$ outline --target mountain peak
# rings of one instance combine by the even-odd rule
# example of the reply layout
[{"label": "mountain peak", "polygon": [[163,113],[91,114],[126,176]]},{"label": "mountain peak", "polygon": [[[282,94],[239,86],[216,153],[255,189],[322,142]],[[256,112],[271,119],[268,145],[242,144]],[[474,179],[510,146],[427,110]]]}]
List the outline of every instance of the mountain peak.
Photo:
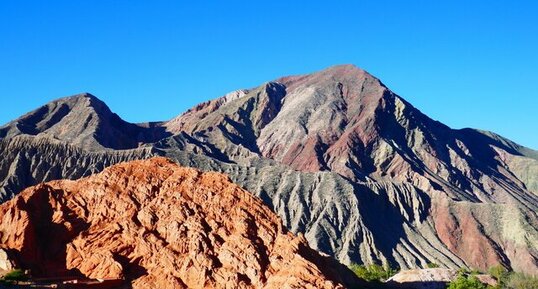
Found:
[{"label": "mountain peak", "polygon": [[69,98],[84,98],[99,99],[96,96],[88,92],[84,92],[70,96],[66,97]]},{"label": "mountain peak", "polygon": [[345,64],[341,65],[337,65],[326,68],[322,70],[307,74],[287,76],[277,79],[276,81],[281,83],[290,89],[293,89],[300,86],[308,86],[325,87],[340,83],[342,85],[352,88],[357,86],[360,88],[362,82],[366,81],[371,85],[385,87],[378,79],[366,71],[352,64]]},{"label": "mountain peak", "polygon": [[46,104],[44,105],[47,105],[51,103],[76,103],[82,101],[88,100],[98,101],[104,103],[104,102],[94,95],[88,92],[84,92],[72,95],[63,97],[53,100]]},{"label": "mountain peak", "polygon": [[357,66],[353,64],[341,64],[339,65],[334,65],[320,71],[322,73],[357,73],[357,72],[361,73],[365,72],[364,70]]},{"label": "mountain peak", "polygon": [[54,100],[32,111],[0,128],[0,138],[11,138],[21,135],[27,135],[51,138],[67,142],[91,151],[107,148],[116,149],[129,149],[138,147],[139,142],[158,139],[165,136],[166,132],[158,128],[148,128],[126,122],[110,110],[106,104],[94,95],[86,92]]}]

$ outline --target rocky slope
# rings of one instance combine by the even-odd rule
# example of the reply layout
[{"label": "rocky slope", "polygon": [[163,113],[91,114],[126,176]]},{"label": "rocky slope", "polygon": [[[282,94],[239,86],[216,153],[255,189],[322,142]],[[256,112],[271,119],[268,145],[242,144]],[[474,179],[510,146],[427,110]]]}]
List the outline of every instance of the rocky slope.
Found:
[{"label": "rocky slope", "polygon": [[224,97],[197,107],[167,123],[167,129],[173,132],[186,132],[198,140],[212,145],[228,158],[220,160],[229,163],[219,168],[231,174],[235,181],[261,196],[285,219],[285,223],[294,231],[303,232],[314,247],[347,262],[389,262],[404,267],[424,266],[429,261],[452,267],[466,265],[483,269],[498,263],[525,271],[538,272],[538,219],[536,215],[538,204],[535,172],[538,167],[536,153],[491,133],[468,129],[454,130],[429,118],[387,88],[376,78],[353,66],[338,66],[310,75],[287,77],[241,93],[239,97]]},{"label": "rocky slope", "polygon": [[169,135],[158,123],[132,124],[124,121],[117,115],[111,112],[107,105],[89,93],[85,93],[55,100],[7,124],[0,129],[0,138],[11,138],[18,135],[28,135],[44,137],[63,141],[89,151],[94,151],[107,148],[112,149],[129,149],[138,147],[142,143],[151,142]]},{"label": "rocky slope", "polygon": [[67,178],[76,179],[101,171],[106,167],[119,162],[138,159],[144,159],[155,155],[154,150],[150,147],[139,148],[127,150],[88,151],[75,145],[41,136],[31,136],[22,135],[11,138],[0,140],[0,154],[2,158],[0,162],[0,199],[4,200],[9,199],[26,187],[50,180]]},{"label": "rocky slope", "polygon": [[[450,268],[469,266],[483,269],[499,263],[516,270],[535,273],[538,269],[538,153],[491,133],[470,129],[455,130],[429,118],[383,85],[379,80],[355,66],[345,65],[333,67],[310,75],[284,77],[255,88],[233,92],[221,98],[201,104],[172,120],[149,127],[145,135],[155,136],[140,142],[138,149],[151,148],[142,158],[152,155],[165,155],[183,165],[227,173],[237,183],[258,196],[277,213],[292,232],[303,233],[311,246],[346,263],[387,263],[404,268],[422,267],[431,262]],[[55,176],[77,178],[66,174],[64,161],[70,153],[46,154],[51,163],[63,169]],[[21,166],[18,173],[4,170],[11,162],[0,162],[0,174],[18,181],[20,173],[32,174],[31,166]],[[98,153],[109,154],[114,151],[106,147],[91,152],[96,146],[81,149],[81,154]],[[20,180],[11,192],[37,182],[40,178],[30,178],[31,182]],[[62,134],[55,134],[59,143],[70,143]],[[1,142],[13,141],[12,133],[5,133]],[[48,134],[32,136],[42,141]],[[81,170],[87,170],[88,165],[82,163]],[[73,143],[73,147],[85,147],[79,143]],[[45,164],[39,169],[47,173]]]},{"label": "rocky slope", "polygon": [[148,160],[123,163],[107,168],[101,173],[76,181],[54,181],[29,188],[13,199],[0,206],[0,246],[16,252],[21,265],[31,269],[34,275],[56,277],[78,273],[93,279],[128,279],[134,288],[340,288],[343,281],[354,281],[343,266],[309,248],[304,237],[291,234],[282,224],[279,218],[257,198],[229,181],[227,176],[216,173],[202,173],[194,169],[183,168],[164,158],[153,158]]}]

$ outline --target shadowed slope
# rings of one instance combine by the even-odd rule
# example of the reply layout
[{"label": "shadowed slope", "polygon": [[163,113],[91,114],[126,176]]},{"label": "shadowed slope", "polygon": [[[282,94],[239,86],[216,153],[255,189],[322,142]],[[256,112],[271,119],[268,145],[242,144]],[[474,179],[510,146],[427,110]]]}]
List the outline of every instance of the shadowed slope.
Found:
[{"label": "shadowed slope", "polygon": [[152,142],[169,135],[158,123],[151,123],[139,125],[126,122],[110,110],[105,103],[88,93],[83,93],[53,101],[7,124],[0,129],[0,139],[12,138],[19,135],[30,135],[50,138],[66,142],[90,151],[94,151],[106,148],[119,150],[137,148],[139,144]]}]

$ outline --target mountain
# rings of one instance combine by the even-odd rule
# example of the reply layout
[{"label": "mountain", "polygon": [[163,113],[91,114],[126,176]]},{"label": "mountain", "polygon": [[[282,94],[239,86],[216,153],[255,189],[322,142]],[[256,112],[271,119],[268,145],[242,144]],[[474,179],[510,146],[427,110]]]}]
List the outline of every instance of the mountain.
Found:
[{"label": "mountain", "polygon": [[282,224],[279,218],[258,199],[228,180],[227,176],[216,173],[205,173],[189,168],[183,168],[164,158],[153,158],[145,161],[135,161],[119,164],[106,169],[101,173],[76,181],[54,181],[26,189],[14,199],[0,206],[0,218],[1,246],[11,251],[25,268],[31,268],[32,273],[39,277],[79,276],[96,279],[127,279],[134,288],[342,288],[340,276],[349,276],[349,280],[354,281],[351,271],[327,257],[323,257],[309,247],[304,237],[291,234]]},{"label": "mountain", "polygon": [[3,158],[0,164],[0,193],[1,199],[9,198],[28,186],[37,184],[44,181],[66,178],[75,179],[101,171],[106,166],[123,161],[146,158],[152,155],[150,147],[143,147],[143,143],[150,143],[171,134],[160,128],[158,123],[132,124],[124,121],[110,110],[104,103],[91,94],[85,93],[55,100],[5,125],[0,128],[0,152]]},{"label": "mountain", "polygon": [[[220,160],[232,164],[226,171],[234,180],[260,195],[278,212],[293,231],[304,232],[313,247],[347,262],[361,261],[397,263],[404,268],[434,262],[453,267],[467,265],[484,269],[493,264],[500,263],[521,270],[537,271],[537,221],[536,170],[538,163],[534,152],[493,134],[470,129],[454,130],[429,118],[383,85],[378,79],[353,66],[338,66],[310,75],[285,77],[248,91],[237,93],[240,97],[226,97],[196,107],[166,124],[170,131],[188,133],[198,140],[213,145],[227,157]],[[277,164],[253,165],[252,159],[270,160]],[[237,167],[262,167],[250,173],[246,169],[238,172]]]},{"label": "mountain", "polygon": [[94,96],[88,93],[83,93],[53,101],[15,120],[0,128],[0,138],[12,138],[19,135],[28,135],[44,137],[63,141],[89,151],[97,151],[103,149],[111,149],[120,150],[136,148],[142,143],[151,142],[162,138],[170,134],[159,128],[159,123],[133,124],[124,121],[117,115],[111,112],[106,104]]},{"label": "mountain", "polygon": [[[97,157],[90,158],[100,167],[89,169],[89,162],[76,164],[79,171],[92,172],[124,159],[145,158],[155,155],[166,156],[185,166],[226,173],[236,183],[258,196],[281,217],[285,226],[294,233],[303,233],[311,247],[346,263],[383,263],[404,268],[425,267],[429,262],[450,268],[465,266],[483,269],[498,264],[520,271],[535,273],[538,267],[538,153],[492,133],[471,129],[454,130],[428,117],[389,89],[377,78],[352,65],[340,65],[307,75],[284,77],[251,89],[238,90],[217,99],[200,104],[170,121],[155,123],[143,131],[152,138],[138,138],[131,134],[126,138],[139,140],[138,147],[127,150],[114,150],[109,147],[94,149],[58,136],[53,142],[61,152],[50,153],[53,141],[38,134],[13,136],[5,132],[0,142],[0,150],[7,155],[16,154],[9,146],[17,139],[27,147],[22,156],[14,156],[12,161],[0,161],[0,176],[5,180],[2,185],[7,195],[40,181],[35,172],[55,171],[52,178],[76,178],[86,174],[68,175],[65,161],[76,152],[76,160],[97,153],[101,157],[119,154],[103,165]],[[23,137],[42,144],[39,149]],[[18,176],[33,175],[27,180]],[[16,162],[18,170],[10,169]],[[39,169],[31,164],[40,163]],[[120,134],[111,138],[123,138]]]}]

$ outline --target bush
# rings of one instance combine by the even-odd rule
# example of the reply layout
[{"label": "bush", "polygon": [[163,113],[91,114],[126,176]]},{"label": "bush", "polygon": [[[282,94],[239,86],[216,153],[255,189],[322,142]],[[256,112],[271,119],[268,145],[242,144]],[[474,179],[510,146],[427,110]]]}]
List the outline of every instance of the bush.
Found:
[{"label": "bush", "polygon": [[510,274],[506,268],[505,268],[501,265],[497,265],[488,269],[488,274],[492,276],[492,277],[496,279],[499,288],[503,288]]},{"label": "bush", "polygon": [[492,267],[487,272],[498,281],[497,286],[486,286],[479,281],[473,274],[462,270],[457,278],[449,284],[448,289],[520,289],[538,289],[538,278],[521,273],[510,272],[500,265]]},{"label": "bush", "polygon": [[462,267],[461,266],[458,270],[458,275],[467,275],[471,273],[471,272],[468,268]]},{"label": "bush", "polygon": [[472,275],[468,276],[465,276],[461,274],[458,277],[449,284],[448,289],[486,289],[486,286],[479,281],[476,277]]},{"label": "bush", "polygon": [[426,267],[429,268],[439,268],[440,266],[438,264],[434,263],[427,263]]},{"label": "bush", "polygon": [[23,270],[19,269],[16,269],[6,274],[0,279],[1,283],[5,283],[10,284],[20,281],[23,281],[28,280],[28,276],[25,274]]},{"label": "bush", "polygon": [[476,275],[484,273],[478,269],[474,268],[471,268],[470,273],[472,275]]},{"label": "bush", "polygon": [[398,272],[399,270],[388,267],[384,267],[378,264],[374,264],[366,266],[364,265],[352,264],[349,268],[360,278],[370,282],[375,281],[385,281]]},{"label": "bush", "polygon": [[504,284],[506,285],[501,288],[514,289],[534,289],[538,288],[538,278],[536,277],[532,277],[532,276],[520,273],[512,273],[507,279],[506,283]]}]

